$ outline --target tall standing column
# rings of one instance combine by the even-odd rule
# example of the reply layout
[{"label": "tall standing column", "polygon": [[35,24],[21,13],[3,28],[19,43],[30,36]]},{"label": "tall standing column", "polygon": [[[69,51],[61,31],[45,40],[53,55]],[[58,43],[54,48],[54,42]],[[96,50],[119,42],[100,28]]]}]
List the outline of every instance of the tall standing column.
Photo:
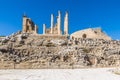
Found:
[{"label": "tall standing column", "polygon": [[54,24],[54,16],[55,15],[51,14],[51,34],[53,34],[53,30]]},{"label": "tall standing column", "polygon": [[68,36],[68,13],[67,11],[64,19],[64,35]]},{"label": "tall standing column", "polygon": [[46,24],[43,24],[43,34],[46,34]]},{"label": "tall standing column", "polygon": [[62,12],[58,11],[58,16],[57,23],[58,31],[58,35],[61,35],[61,13]]},{"label": "tall standing column", "polygon": [[39,26],[35,25],[35,34],[39,33],[38,32],[38,27]]},{"label": "tall standing column", "polygon": [[25,14],[23,17],[23,28],[22,32],[27,32],[27,29],[26,31],[27,27],[27,16]]}]

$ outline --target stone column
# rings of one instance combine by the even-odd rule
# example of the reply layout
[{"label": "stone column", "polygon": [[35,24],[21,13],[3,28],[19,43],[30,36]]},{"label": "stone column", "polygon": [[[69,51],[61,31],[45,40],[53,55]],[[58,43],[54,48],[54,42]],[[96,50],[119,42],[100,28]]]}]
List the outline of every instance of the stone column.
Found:
[{"label": "stone column", "polygon": [[54,24],[54,16],[55,15],[51,14],[51,34],[53,34],[53,30]]},{"label": "stone column", "polygon": [[38,26],[36,26],[36,32],[38,35]]},{"label": "stone column", "polygon": [[58,12],[57,25],[58,31],[58,35],[61,35],[61,12],[59,10]]},{"label": "stone column", "polygon": [[27,30],[26,31],[27,27],[27,16],[25,14],[23,17],[23,28],[22,32],[26,32]]},{"label": "stone column", "polygon": [[67,11],[64,19],[64,35],[68,36],[68,13]]},{"label": "stone column", "polygon": [[38,32],[38,27],[39,26],[35,25],[35,34],[39,33]]},{"label": "stone column", "polygon": [[29,17],[28,25],[29,29],[27,30],[30,32],[34,32],[32,28],[34,26],[30,24],[32,23],[32,22],[30,18]]},{"label": "stone column", "polygon": [[43,24],[43,34],[46,34],[46,24]]}]

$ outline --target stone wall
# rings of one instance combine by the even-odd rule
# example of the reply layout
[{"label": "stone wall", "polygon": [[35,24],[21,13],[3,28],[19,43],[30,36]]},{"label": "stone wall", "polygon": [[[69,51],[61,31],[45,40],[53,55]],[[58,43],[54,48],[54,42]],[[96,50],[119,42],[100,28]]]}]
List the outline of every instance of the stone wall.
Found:
[{"label": "stone wall", "polygon": [[27,33],[32,33],[37,34],[38,32],[38,26],[29,18],[25,15],[23,17],[23,24],[22,22],[23,26],[22,24],[23,28],[22,32]]},{"label": "stone wall", "polygon": [[96,39],[100,39],[111,40],[111,37],[110,37],[106,34],[103,32],[101,28],[94,28],[96,29],[92,28],[87,28],[89,29],[85,29],[83,30],[77,31],[71,34],[70,37],[72,39],[86,38]]}]

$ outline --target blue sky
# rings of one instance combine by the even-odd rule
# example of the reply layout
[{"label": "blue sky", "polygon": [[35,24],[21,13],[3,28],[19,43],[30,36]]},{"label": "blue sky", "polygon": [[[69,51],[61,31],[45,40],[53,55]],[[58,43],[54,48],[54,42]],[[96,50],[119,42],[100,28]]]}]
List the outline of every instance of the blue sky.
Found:
[{"label": "blue sky", "polygon": [[25,12],[29,18],[30,17],[39,27],[39,33],[42,33],[43,28],[42,25],[45,22],[48,28],[50,25],[50,21],[51,13],[53,13],[56,17],[58,13],[58,10],[60,10],[62,14],[62,25],[64,19],[65,11],[68,11],[69,13],[69,32],[70,34],[78,30],[89,28],[101,27],[105,33],[106,33],[114,39],[120,39],[120,0],[0,0],[0,35],[8,35],[19,30],[22,30],[22,17]]}]

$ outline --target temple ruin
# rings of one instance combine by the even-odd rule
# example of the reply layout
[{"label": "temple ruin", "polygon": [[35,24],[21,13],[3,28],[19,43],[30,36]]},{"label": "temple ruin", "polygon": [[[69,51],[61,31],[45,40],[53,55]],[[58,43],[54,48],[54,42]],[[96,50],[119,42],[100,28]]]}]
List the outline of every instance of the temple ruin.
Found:
[{"label": "temple ruin", "polygon": [[38,34],[38,35],[35,36],[35,35],[32,36],[42,38],[46,38],[53,39],[51,38],[56,39],[68,39],[69,35],[71,40],[72,38],[73,40],[82,38],[83,39],[88,38],[95,39],[99,39],[112,40],[111,37],[110,37],[106,34],[103,32],[101,28],[90,28],[78,31],[75,32],[70,35],[69,34],[69,26],[68,21],[69,23],[68,19],[69,19],[68,17],[69,15],[67,11],[66,11],[64,19],[64,31],[61,30],[63,30],[62,27],[62,17],[61,17],[62,15],[60,11],[58,11],[57,21],[55,24],[54,15],[55,14],[51,14],[51,21],[50,28],[48,28],[46,24],[43,24],[43,34],[39,34],[38,33],[38,26],[35,24],[34,23],[32,20],[25,15],[23,17],[23,31],[21,32],[26,33],[31,33]]},{"label": "temple ruin", "polygon": [[73,33],[70,35],[70,39],[67,37],[69,36],[68,31],[68,12],[66,12],[64,19],[64,31],[63,33],[61,27],[62,29],[61,21],[62,23],[61,17],[61,13],[62,12],[58,11],[57,23],[55,25],[54,22],[54,16],[55,15],[51,14],[51,25],[49,29],[46,26],[46,24],[43,24],[43,34],[38,34],[38,26],[36,26],[32,20],[25,15],[23,17],[23,28],[22,32],[20,31],[17,32],[5,37],[0,37],[0,69],[68,69],[87,68],[107,67],[115,67],[120,66],[120,40],[113,40],[107,35],[103,32],[101,28],[90,28],[83,30],[77,31]]},{"label": "temple ruin", "polygon": [[62,27],[61,23],[62,23],[61,17],[61,13],[62,12],[58,11],[57,22],[58,23],[54,24],[54,16],[55,15],[51,14],[51,24],[50,28],[47,28],[45,23],[44,25],[43,23],[43,34],[41,35],[42,34],[38,34],[38,26],[35,24],[34,23],[32,20],[25,15],[23,17],[23,28],[22,32],[25,33],[31,33],[35,34],[34,37],[35,37],[36,34],[36,38],[37,37],[43,38],[47,38],[62,39],[68,39],[69,34],[68,33],[68,12],[66,12],[64,19],[64,31],[63,33],[61,27]]},{"label": "temple ruin", "polygon": [[[61,26],[61,21],[62,23],[61,18],[61,13],[62,12],[58,11],[57,22],[58,23],[54,24],[54,16],[55,15],[51,14],[51,25],[49,29],[46,28],[46,24],[43,24],[43,34],[45,35],[49,35],[47,34],[52,35],[62,35],[63,31],[62,33]],[[68,12],[66,12],[66,14],[64,18],[64,35],[67,36],[68,36]]]},{"label": "temple ruin", "polygon": [[32,20],[25,15],[23,17],[23,28],[22,32],[32,33],[37,34],[38,34],[38,26],[35,24],[34,23]]}]

